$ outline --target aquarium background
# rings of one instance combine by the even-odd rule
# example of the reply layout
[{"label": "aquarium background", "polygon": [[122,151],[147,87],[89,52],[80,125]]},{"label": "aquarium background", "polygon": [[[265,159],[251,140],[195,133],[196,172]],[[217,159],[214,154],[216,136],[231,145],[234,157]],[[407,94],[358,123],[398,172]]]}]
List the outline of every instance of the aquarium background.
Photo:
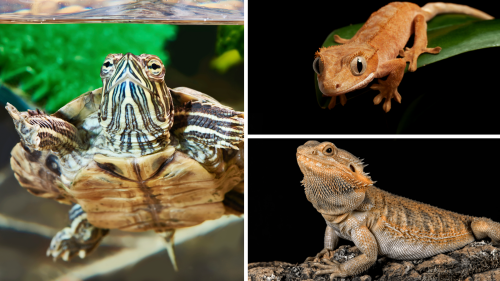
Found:
[{"label": "aquarium background", "polygon": [[[166,66],[165,81],[170,88],[183,86],[192,88],[212,96],[221,102],[238,110],[243,110],[243,26],[185,26],[126,24],[70,24],[66,25],[0,25],[0,103],[10,102],[19,109],[40,108],[50,113],[87,91],[101,87],[99,73],[101,64],[108,53],[122,53],[131,52],[137,55],[147,53],[158,55]],[[243,220],[236,222],[175,246],[179,273],[173,270],[166,251],[161,251],[143,258],[138,258],[137,252],[130,251],[130,256],[124,256],[120,259],[112,259],[137,245],[138,241],[156,241],[154,233],[132,233],[113,230],[109,239],[94,252],[83,260],[77,257],[70,262],[54,261],[44,255],[53,234],[68,224],[67,212],[70,207],[51,200],[35,197],[19,185],[9,165],[10,151],[19,140],[11,119],[6,110],[0,108],[0,148],[0,247],[0,280],[84,280],[71,275],[72,272],[97,272],[87,280],[238,280],[244,276],[243,242]],[[120,269],[111,272],[106,272],[115,267]],[[104,259],[114,264],[101,263]]]}]

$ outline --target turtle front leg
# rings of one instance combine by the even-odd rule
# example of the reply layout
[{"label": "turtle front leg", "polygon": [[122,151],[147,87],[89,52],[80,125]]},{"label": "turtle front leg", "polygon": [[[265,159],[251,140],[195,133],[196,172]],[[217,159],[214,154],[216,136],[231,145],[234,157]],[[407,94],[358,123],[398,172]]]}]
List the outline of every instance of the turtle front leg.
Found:
[{"label": "turtle front leg", "polygon": [[13,106],[9,103],[7,103],[6,108],[13,120],[16,130],[21,138],[21,142],[26,146],[32,149],[40,151],[51,150],[60,153],[66,153],[80,147],[81,143],[78,135],[78,131],[76,127],[70,123],[62,119],[48,115],[44,112],[39,110],[28,110],[28,112],[20,112]]},{"label": "turtle front leg", "polygon": [[221,105],[208,102],[190,101],[175,109],[174,123],[172,130],[176,136],[202,144],[204,144],[210,147],[239,149],[237,145],[244,140],[244,133],[243,126],[244,124],[243,113]]},{"label": "turtle front leg", "polygon": [[53,238],[47,252],[47,256],[52,256],[55,262],[59,256],[65,261],[68,261],[76,255],[83,259],[89,254],[98,246],[102,239],[109,231],[108,229],[97,228],[89,223],[87,219],[87,215],[83,210],[80,205],[76,204],[71,209],[69,213],[70,221],[70,226],[65,228],[57,233]]}]

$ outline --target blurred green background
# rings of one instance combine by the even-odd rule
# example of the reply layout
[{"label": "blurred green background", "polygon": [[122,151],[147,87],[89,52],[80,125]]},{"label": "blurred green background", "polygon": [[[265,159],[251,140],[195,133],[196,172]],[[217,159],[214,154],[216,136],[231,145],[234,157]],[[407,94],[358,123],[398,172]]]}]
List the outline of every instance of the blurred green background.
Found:
[{"label": "blurred green background", "polygon": [[[243,72],[240,76],[240,92],[232,91],[221,85],[225,79],[235,88],[239,87],[231,82],[236,74],[229,73],[231,68],[242,64],[243,50],[243,26],[183,26],[131,24],[70,24],[66,25],[0,25],[0,83],[6,85],[27,102],[43,108],[52,113],[82,93],[101,87],[101,83],[99,75],[100,67],[106,55],[113,53],[154,54],[160,57],[166,66],[176,70],[168,72],[165,79],[168,86],[175,87],[177,80],[187,83],[189,79],[175,75],[180,74],[189,77],[199,75],[203,77],[212,76],[216,83],[208,83],[210,79],[194,79],[193,85],[185,84],[181,85],[196,89],[218,98],[227,99],[236,106],[241,106],[243,95]],[[3,94],[0,101],[4,104],[13,98]],[[203,83],[202,89],[196,87]],[[222,87],[224,92],[217,93]],[[236,100],[240,95],[241,101]]]},{"label": "blurred green background", "polygon": [[[135,54],[149,53],[159,56],[167,66],[165,78],[167,85],[172,88],[183,86],[201,91],[238,110],[243,110],[244,79],[243,74],[243,26],[181,26],[130,24],[68,24],[64,25],[0,25],[0,103],[10,102],[21,110],[37,107],[53,112],[71,100],[87,91],[101,87],[99,73],[102,62],[109,53],[131,52]],[[116,255],[129,248],[112,243],[120,240],[121,245],[133,245],[148,233],[130,233],[112,229],[109,240],[83,260],[76,258],[69,263],[61,261],[54,262],[44,255],[53,234],[67,225],[69,206],[33,196],[19,185],[12,172],[9,161],[11,150],[20,139],[6,110],[0,109],[0,130],[2,134],[0,156],[0,280],[82,280],[68,275],[75,270],[95,270],[100,260]],[[240,280],[244,277],[243,219],[224,227],[176,246],[176,252],[179,272],[174,272],[167,254],[164,250],[149,256],[132,265],[124,266],[127,262],[137,257],[132,256],[113,262],[125,264],[119,271],[92,276],[89,280]]]}]

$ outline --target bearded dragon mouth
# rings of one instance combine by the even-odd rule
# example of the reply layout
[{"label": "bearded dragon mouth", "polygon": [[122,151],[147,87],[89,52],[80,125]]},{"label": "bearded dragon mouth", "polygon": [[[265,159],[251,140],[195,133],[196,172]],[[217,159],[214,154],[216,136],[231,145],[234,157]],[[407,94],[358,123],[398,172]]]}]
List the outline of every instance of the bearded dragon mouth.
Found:
[{"label": "bearded dragon mouth", "polygon": [[374,74],[375,73],[372,73],[368,76],[362,81],[355,85],[354,85],[347,89],[342,91],[330,93],[325,93],[325,91],[322,84],[318,83],[319,88],[320,90],[323,94],[323,96],[330,97],[341,95],[363,87],[365,86],[373,80]]}]

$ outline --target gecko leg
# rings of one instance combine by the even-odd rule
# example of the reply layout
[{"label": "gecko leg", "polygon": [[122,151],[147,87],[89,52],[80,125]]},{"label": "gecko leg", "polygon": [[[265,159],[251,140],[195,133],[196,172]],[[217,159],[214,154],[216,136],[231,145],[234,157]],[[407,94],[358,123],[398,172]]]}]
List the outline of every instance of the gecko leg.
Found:
[{"label": "gecko leg", "polygon": [[412,48],[406,47],[405,51],[400,50],[400,56],[404,57],[405,61],[409,63],[408,71],[413,72],[417,69],[417,59],[422,53],[426,53],[437,54],[441,51],[442,47],[428,48],[427,47],[428,42],[427,37],[427,24],[423,15],[419,13],[414,19],[415,34],[414,38],[414,44]]},{"label": "gecko leg", "polygon": [[395,99],[397,102],[401,103],[401,96],[398,92],[397,88],[402,80],[406,63],[403,59],[393,59],[382,64],[377,72],[376,77],[383,77],[388,74],[388,78],[384,81],[385,80],[378,79],[378,84],[373,84],[370,88],[374,90],[379,90],[380,92],[373,100],[374,104],[377,105],[385,98],[386,99],[383,106],[384,111],[386,112],[390,111],[391,107],[391,99]]},{"label": "gecko leg", "polygon": [[477,240],[482,239],[488,237],[492,240],[492,244],[496,246],[500,246],[500,223],[495,222],[490,219],[486,218],[476,218],[471,222],[471,227],[474,235]]},{"label": "gecko leg", "polygon": [[337,43],[343,44],[351,42],[350,41],[350,39],[346,39],[342,38],[338,35],[334,35],[334,41]]},{"label": "gecko leg", "polygon": [[87,215],[83,210],[80,205],[76,204],[71,209],[69,213],[70,221],[70,226],[65,228],[57,233],[53,238],[47,252],[47,256],[52,256],[55,261],[60,256],[64,261],[68,261],[76,255],[83,259],[89,254],[98,246],[102,239],[110,230],[106,229],[98,228],[90,224],[87,220]]},{"label": "gecko leg", "polygon": [[305,262],[310,261],[318,262],[323,259],[329,259],[333,257],[333,251],[337,246],[339,239],[339,238],[335,232],[331,227],[327,226],[325,231],[324,240],[324,249],[319,252],[315,257],[310,257],[306,258]]},{"label": "gecko leg", "polygon": [[[346,94],[341,94],[343,95],[339,95],[340,102],[343,107],[346,104],[347,100],[347,99],[345,95]],[[333,96],[328,106],[328,109],[332,109],[336,104],[336,97],[338,96]]]},{"label": "gecko leg", "polygon": [[366,270],[374,264],[376,260],[378,252],[378,245],[374,236],[366,226],[361,226],[352,230],[352,240],[354,243],[362,253],[362,254],[350,260],[343,263],[334,262],[326,264],[314,263],[313,265],[323,269],[316,272],[314,278],[318,275],[330,274],[330,281],[337,277],[345,277],[355,275],[361,273]]}]

